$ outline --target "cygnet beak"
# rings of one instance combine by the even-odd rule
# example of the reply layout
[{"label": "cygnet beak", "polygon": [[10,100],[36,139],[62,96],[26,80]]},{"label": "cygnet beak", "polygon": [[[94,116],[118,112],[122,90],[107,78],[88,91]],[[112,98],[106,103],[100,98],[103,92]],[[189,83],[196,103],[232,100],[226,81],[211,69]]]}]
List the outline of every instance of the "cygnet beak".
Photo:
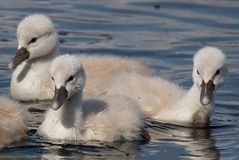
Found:
[{"label": "cygnet beak", "polygon": [[213,92],[215,89],[215,85],[214,85],[212,80],[209,80],[208,83],[206,83],[203,81],[201,85],[202,90],[201,91],[200,100],[201,104],[205,106],[209,104],[210,103],[211,103],[213,96]]},{"label": "cygnet beak", "polygon": [[58,90],[55,86],[55,94],[53,99],[53,103],[51,108],[54,110],[58,110],[63,104],[68,94],[68,91],[64,88],[66,87],[61,86]]},{"label": "cygnet beak", "polygon": [[22,47],[17,51],[17,52],[15,56],[12,60],[12,62],[7,66],[11,69],[15,69],[20,63],[29,58],[30,54],[30,53],[26,48]]}]

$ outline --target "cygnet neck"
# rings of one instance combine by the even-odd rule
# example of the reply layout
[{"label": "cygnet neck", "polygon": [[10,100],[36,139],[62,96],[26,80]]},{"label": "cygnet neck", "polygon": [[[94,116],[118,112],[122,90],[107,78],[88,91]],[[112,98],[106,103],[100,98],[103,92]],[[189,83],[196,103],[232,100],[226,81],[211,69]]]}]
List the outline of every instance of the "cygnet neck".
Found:
[{"label": "cygnet neck", "polygon": [[61,121],[65,128],[73,128],[77,123],[81,123],[83,118],[82,107],[82,94],[80,93],[74,95],[64,102],[64,104],[56,111],[55,112],[59,119]]},{"label": "cygnet neck", "polygon": [[185,111],[186,116],[185,117],[189,116],[191,122],[194,123],[208,123],[210,116],[211,111],[213,106],[213,98],[211,103],[205,106],[201,104],[200,99],[201,91],[200,87],[199,87],[194,83],[193,85],[186,94],[180,102],[175,107],[179,108],[177,109],[182,109],[182,115]]},{"label": "cygnet neck", "polygon": [[154,118],[165,122],[174,123],[176,122],[183,125],[188,125],[188,123],[192,124],[193,123],[208,123],[213,104],[213,103],[208,104],[207,106],[203,106],[200,102],[200,97],[201,91],[199,87],[195,84],[188,90],[188,91],[182,99],[178,102],[172,106],[156,114]]}]

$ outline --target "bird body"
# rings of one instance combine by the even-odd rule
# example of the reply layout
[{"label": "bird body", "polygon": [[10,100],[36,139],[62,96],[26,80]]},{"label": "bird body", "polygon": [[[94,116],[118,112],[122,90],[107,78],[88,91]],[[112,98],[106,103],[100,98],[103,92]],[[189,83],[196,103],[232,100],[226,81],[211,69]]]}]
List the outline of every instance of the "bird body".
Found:
[{"label": "bird body", "polygon": [[38,129],[39,134],[53,140],[77,140],[84,141],[97,140],[110,142],[124,140],[142,140],[148,135],[144,130],[144,117],[139,107],[134,101],[124,96],[116,95],[85,97],[84,99],[82,95],[85,83],[85,72],[80,62],[79,56],[69,55],[64,55],[56,58],[51,65],[51,75],[55,85],[55,94],[54,101],[51,108],[47,112],[45,119]]},{"label": "bird body", "polygon": [[[54,97],[54,86],[50,78],[49,68],[51,62],[59,53],[59,42],[57,34],[51,20],[47,16],[40,14],[34,14],[25,18],[19,23],[17,31],[18,47],[18,51],[9,66],[13,71],[11,80],[10,91],[12,97],[18,100],[23,101],[50,100]],[[86,71],[87,76],[87,80],[84,91],[84,95],[93,95],[96,89],[101,89],[104,81],[120,73],[128,72],[126,73],[150,74],[150,69],[140,62],[127,58],[110,55],[81,55],[82,62]],[[38,25],[40,21],[42,25]]]},{"label": "bird body", "polygon": [[20,104],[14,101],[7,97],[1,96],[0,97],[0,147],[2,147],[11,143],[19,141],[27,136],[26,135],[27,128],[24,122],[24,111],[21,107]]},{"label": "bird body", "polygon": [[215,90],[221,86],[222,86],[227,76],[226,56],[219,49],[212,47],[204,47],[197,52],[194,57],[193,79],[194,83],[192,87],[187,91],[169,81],[156,76],[147,76],[136,74],[132,74],[124,73],[117,76],[106,82],[109,85],[103,89],[96,92],[95,93],[107,95],[108,94],[117,94],[126,96],[136,101],[146,116],[151,119],[165,122],[176,123],[208,123],[210,115],[214,105],[214,98]]},{"label": "bird body", "polygon": [[[59,44],[57,34],[52,23],[50,19],[44,15],[38,14],[34,14],[29,16],[24,19],[19,23],[17,31],[18,45],[18,51],[9,66],[13,71],[11,80],[10,89],[11,96],[18,100],[24,101],[45,100],[50,100],[53,96],[54,92],[51,80],[49,74],[49,66],[52,60],[58,54]],[[40,21],[41,25],[38,25]]]}]

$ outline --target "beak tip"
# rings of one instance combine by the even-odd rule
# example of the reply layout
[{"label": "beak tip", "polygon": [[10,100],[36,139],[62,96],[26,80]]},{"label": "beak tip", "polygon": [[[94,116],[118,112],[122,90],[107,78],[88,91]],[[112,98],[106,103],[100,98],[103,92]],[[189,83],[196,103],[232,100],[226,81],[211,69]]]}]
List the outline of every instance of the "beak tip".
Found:
[{"label": "beak tip", "polygon": [[9,70],[10,69],[14,69],[13,63],[11,61],[8,65]]},{"label": "beak tip", "polygon": [[203,97],[200,101],[203,106],[205,106],[209,104],[210,103],[210,99],[207,97]]},{"label": "beak tip", "polygon": [[56,103],[53,103],[51,107],[52,109],[56,111],[57,110],[61,107]]}]

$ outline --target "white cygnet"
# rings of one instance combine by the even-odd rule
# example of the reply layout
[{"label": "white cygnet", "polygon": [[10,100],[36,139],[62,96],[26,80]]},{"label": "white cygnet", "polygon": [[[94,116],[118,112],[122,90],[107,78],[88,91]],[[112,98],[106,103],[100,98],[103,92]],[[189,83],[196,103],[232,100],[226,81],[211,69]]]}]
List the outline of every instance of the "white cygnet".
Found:
[{"label": "white cygnet", "polygon": [[[59,53],[59,42],[57,34],[51,20],[47,16],[40,14],[34,14],[25,18],[19,23],[17,31],[18,47],[18,51],[8,67],[14,70],[12,76],[10,90],[12,97],[18,100],[24,101],[49,100],[53,98],[54,92],[54,86],[50,78],[49,71],[49,66],[52,60]],[[104,56],[102,55],[81,55],[82,62],[86,71],[88,79],[85,86],[84,95],[93,95],[96,88],[100,89],[103,82],[119,73],[125,72],[132,73],[145,74],[150,73],[150,70],[140,62],[128,58],[124,58],[111,55]]]},{"label": "white cygnet", "polygon": [[53,84],[52,84],[49,73],[49,66],[53,58],[58,54],[59,44],[57,34],[54,27],[52,22],[47,16],[40,14],[33,14],[23,19],[19,24],[17,30],[18,50],[15,56],[12,60],[13,61],[9,64],[9,68],[13,69],[12,77],[10,87],[10,92],[12,97],[18,100],[25,101],[44,100],[48,100],[52,99],[54,92]]},{"label": "white cygnet", "polygon": [[123,96],[113,95],[93,97],[83,98],[82,94],[86,80],[84,68],[81,64],[79,56],[69,55],[63,55],[56,58],[52,63],[50,69],[51,76],[55,86],[55,94],[52,106],[47,112],[45,119],[38,129],[39,134],[51,140],[62,140],[85,141],[97,140],[102,141],[110,142],[122,140],[147,140],[150,138],[144,128],[144,118],[143,114],[140,110],[139,106],[132,100]]},{"label": "white cygnet", "polygon": [[226,58],[222,51],[213,47],[204,47],[196,53],[193,60],[194,64],[193,71],[193,75],[192,73],[194,83],[192,87],[187,91],[172,83],[166,80],[156,76],[147,76],[136,74],[122,74],[113,78],[106,82],[109,87],[97,92],[104,94],[118,94],[126,96],[137,101],[144,113],[149,118],[160,121],[174,123],[192,123],[203,124],[209,122],[210,114],[214,105],[214,95],[217,89],[218,88],[223,85],[228,73],[227,69]]}]

